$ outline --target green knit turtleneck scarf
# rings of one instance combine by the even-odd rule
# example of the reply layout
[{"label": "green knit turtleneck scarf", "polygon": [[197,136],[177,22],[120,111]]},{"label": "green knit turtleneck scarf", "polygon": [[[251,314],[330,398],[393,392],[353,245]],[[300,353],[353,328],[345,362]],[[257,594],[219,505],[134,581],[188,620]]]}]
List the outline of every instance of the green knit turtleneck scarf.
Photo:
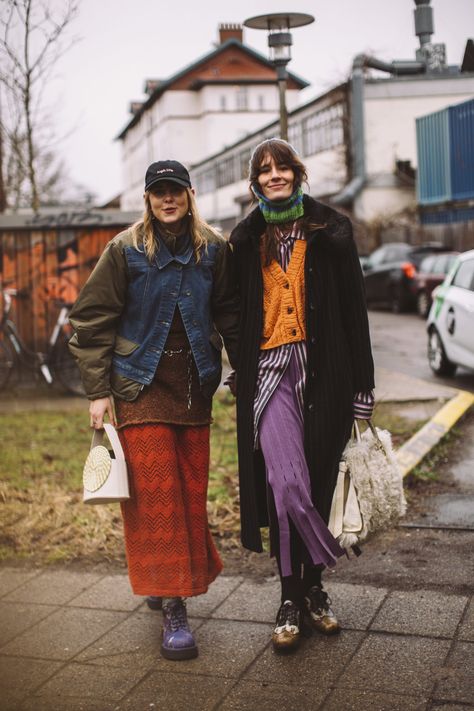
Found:
[{"label": "green knit turtleneck scarf", "polygon": [[304,212],[303,199],[303,191],[301,186],[297,187],[288,199],[280,201],[272,201],[261,194],[256,186],[252,184],[251,188],[253,192],[258,200],[259,207],[262,213],[264,218],[267,223],[276,224],[294,221],[303,216]]}]

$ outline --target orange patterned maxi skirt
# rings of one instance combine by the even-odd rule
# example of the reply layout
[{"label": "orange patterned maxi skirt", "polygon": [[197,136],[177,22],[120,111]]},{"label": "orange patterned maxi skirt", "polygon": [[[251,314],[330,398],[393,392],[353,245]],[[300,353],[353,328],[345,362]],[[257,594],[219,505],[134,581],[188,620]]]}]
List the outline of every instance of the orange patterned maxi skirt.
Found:
[{"label": "orange patterned maxi skirt", "polygon": [[134,593],[138,595],[177,596],[190,597],[206,592],[209,585],[222,570],[222,564],[209,530],[206,507],[209,463],[209,426],[185,426],[161,424],[141,424],[124,427],[119,433],[128,466],[131,498],[121,504],[124,526],[126,551],[130,581]]}]

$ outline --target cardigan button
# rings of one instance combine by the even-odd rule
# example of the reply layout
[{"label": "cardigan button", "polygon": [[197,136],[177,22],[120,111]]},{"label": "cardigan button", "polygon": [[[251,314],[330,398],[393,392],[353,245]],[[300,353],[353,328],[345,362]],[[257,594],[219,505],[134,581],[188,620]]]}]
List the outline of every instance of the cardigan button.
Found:
[{"label": "cardigan button", "polygon": [[311,340],[311,344],[315,344],[316,343],[316,339],[313,335],[310,340]]},{"label": "cardigan button", "polygon": [[310,268],[308,269],[309,273],[313,273],[313,268],[312,267],[308,267]]},{"label": "cardigan button", "polygon": [[287,309],[287,313],[289,314],[293,313],[294,309],[293,307],[288,307]]},{"label": "cardigan button", "polygon": [[309,307],[311,311],[314,311],[315,307],[313,303],[310,303]]},{"label": "cardigan button", "polygon": [[308,409],[309,411],[313,411],[314,409],[314,405],[313,403],[309,403],[308,405]]},{"label": "cardigan button", "polygon": [[291,334],[294,336],[296,336],[297,332],[296,329],[292,329]]},{"label": "cardigan button", "polygon": [[289,285],[290,286],[288,282],[284,284],[284,288],[287,289],[289,289]]}]

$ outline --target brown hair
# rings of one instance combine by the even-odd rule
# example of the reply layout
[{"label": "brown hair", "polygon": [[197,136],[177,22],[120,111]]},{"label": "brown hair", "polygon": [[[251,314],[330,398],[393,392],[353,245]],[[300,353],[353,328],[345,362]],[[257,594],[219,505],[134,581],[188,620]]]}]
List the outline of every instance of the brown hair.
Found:
[{"label": "brown hair", "polygon": [[[133,244],[136,249],[143,249],[149,261],[152,260],[159,246],[154,234],[153,225],[154,216],[151,207],[148,191],[144,193],[145,208],[143,218],[132,225]],[[191,189],[185,188],[188,199],[188,212],[189,230],[191,235],[195,257],[197,262],[200,260],[202,251],[207,248],[207,238],[205,232],[210,232],[218,235],[218,232],[204,221],[199,214],[194,194]]]},{"label": "brown hair", "polygon": [[[258,180],[262,165],[267,157],[272,157],[277,165],[284,165],[290,168],[294,174],[294,190],[306,183],[308,179],[306,168],[293,147],[287,141],[277,138],[269,138],[257,145],[251,156],[249,166],[249,180],[252,197],[255,202],[255,196],[252,190],[253,185],[260,191]],[[265,266],[269,265],[273,259],[277,259],[278,242],[277,231],[289,228],[294,223],[276,225],[268,223],[262,239],[262,248]],[[306,236],[309,232],[324,226],[311,220],[310,218],[304,216],[297,220],[297,224]]]}]

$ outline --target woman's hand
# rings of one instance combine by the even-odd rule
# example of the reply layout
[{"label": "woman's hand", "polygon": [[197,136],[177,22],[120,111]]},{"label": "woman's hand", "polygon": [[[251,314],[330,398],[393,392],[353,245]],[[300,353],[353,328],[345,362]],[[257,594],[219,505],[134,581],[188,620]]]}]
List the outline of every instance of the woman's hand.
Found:
[{"label": "woman's hand", "polygon": [[104,415],[107,414],[110,422],[115,428],[116,422],[113,405],[112,401],[110,397],[105,397],[90,401],[90,407],[89,405],[90,422],[90,426],[95,429],[103,429]]}]

